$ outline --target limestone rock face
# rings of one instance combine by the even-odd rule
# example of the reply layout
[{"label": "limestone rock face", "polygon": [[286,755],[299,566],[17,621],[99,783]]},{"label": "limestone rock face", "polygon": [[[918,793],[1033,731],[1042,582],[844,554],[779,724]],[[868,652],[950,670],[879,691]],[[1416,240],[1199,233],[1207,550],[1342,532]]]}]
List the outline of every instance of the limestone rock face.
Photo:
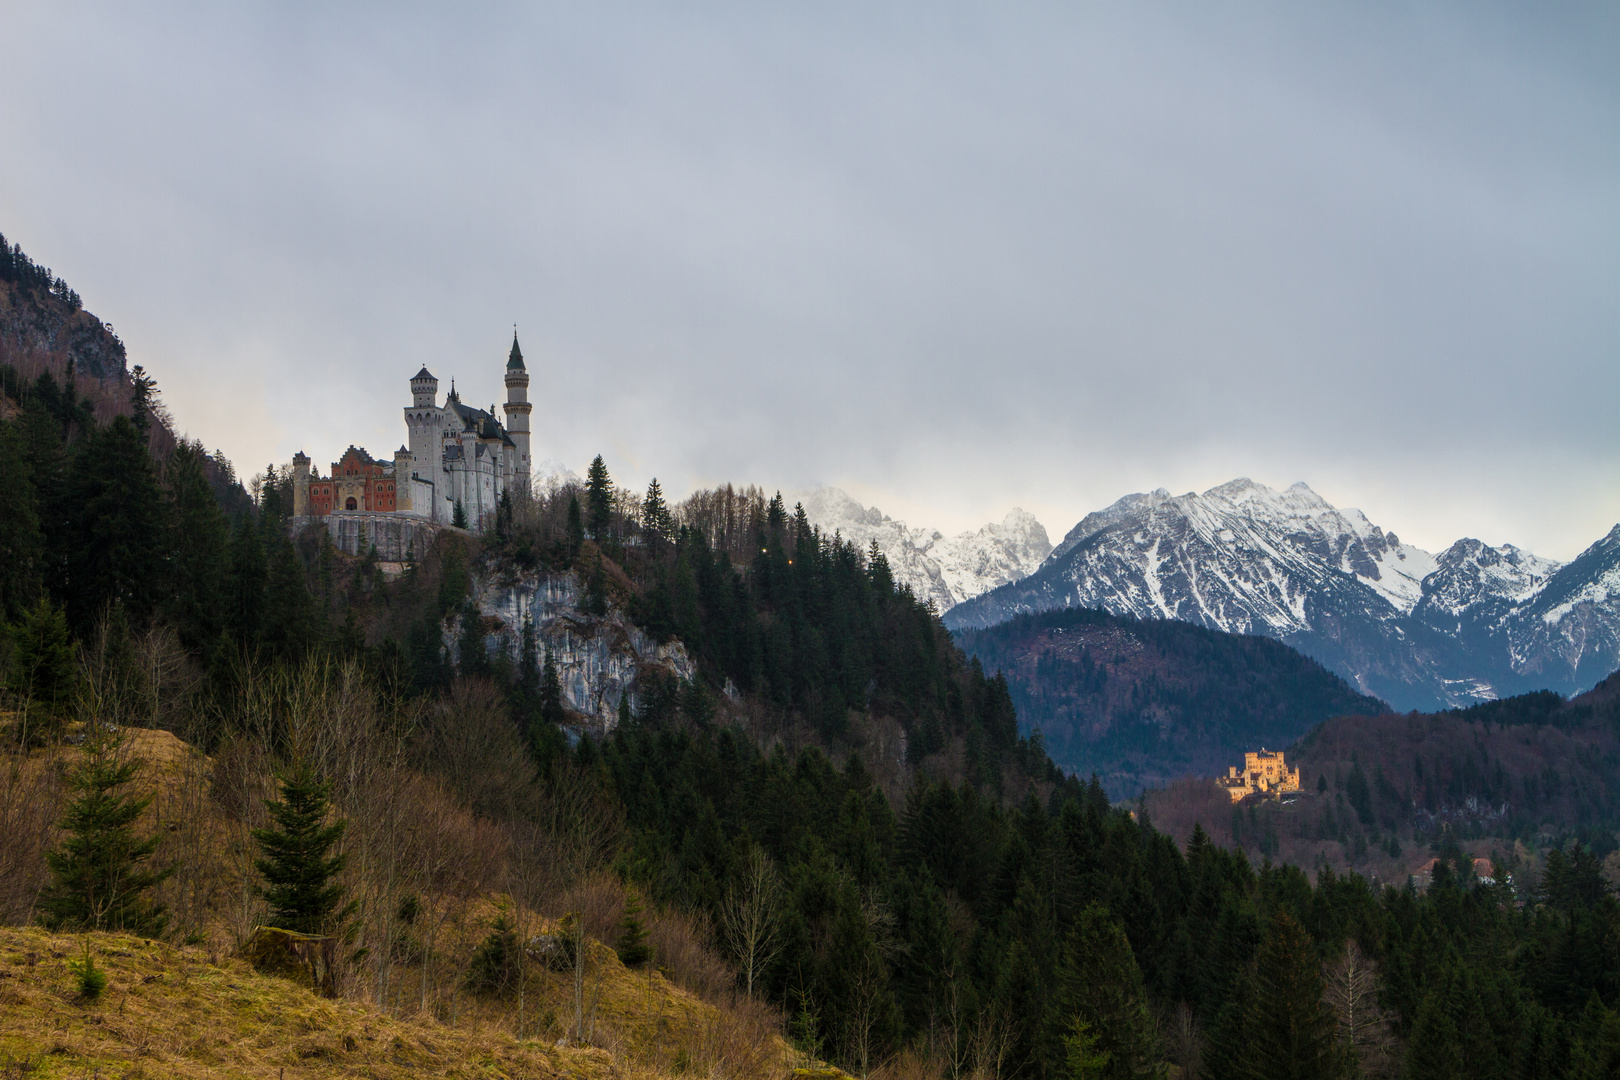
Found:
[{"label": "limestone rock face", "polygon": [[585,612],[583,583],[573,571],[524,573],[502,566],[474,575],[474,601],[484,628],[486,646],[493,655],[503,652],[517,663],[525,618],[533,618],[542,652],[549,648],[557,666],[566,705],[605,731],[616,724],[620,702],[627,696],[633,709],[639,705],[651,678],[695,678],[697,669],[679,640],[661,644],[635,626],[619,606],[611,605],[607,613],[598,617]]}]

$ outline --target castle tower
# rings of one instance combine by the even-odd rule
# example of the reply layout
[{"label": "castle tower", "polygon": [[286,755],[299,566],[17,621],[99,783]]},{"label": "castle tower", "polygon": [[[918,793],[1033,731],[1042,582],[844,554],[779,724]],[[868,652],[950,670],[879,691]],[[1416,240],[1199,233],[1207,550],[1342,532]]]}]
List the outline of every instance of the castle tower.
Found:
[{"label": "castle tower", "polygon": [[294,471],[293,492],[293,516],[305,516],[309,514],[310,458],[300,450],[293,458]]},{"label": "castle tower", "polygon": [[506,368],[505,379],[508,398],[503,408],[506,418],[506,430],[516,449],[514,468],[514,486],[525,492],[529,490],[530,466],[530,415],[533,409],[527,398],[529,379],[514,329],[514,338]]},{"label": "castle tower", "polygon": [[[413,513],[438,521],[438,506],[443,490],[443,453],[444,411],[437,403],[437,379],[424,367],[410,381],[414,405],[404,409],[408,432],[408,463],[396,455],[395,466],[396,493],[409,492],[408,498]],[[421,492],[416,490],[416,477],[427,485]]]}]

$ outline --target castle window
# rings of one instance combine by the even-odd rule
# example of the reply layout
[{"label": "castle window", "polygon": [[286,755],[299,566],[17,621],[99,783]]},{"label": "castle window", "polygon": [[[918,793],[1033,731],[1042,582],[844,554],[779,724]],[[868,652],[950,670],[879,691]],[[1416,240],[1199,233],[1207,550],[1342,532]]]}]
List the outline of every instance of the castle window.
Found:
[{"label": "castle window", "polygon": [[355,498],[351,496],[346,501],[346,510],[353,511],[357,509],[357,503]]}]

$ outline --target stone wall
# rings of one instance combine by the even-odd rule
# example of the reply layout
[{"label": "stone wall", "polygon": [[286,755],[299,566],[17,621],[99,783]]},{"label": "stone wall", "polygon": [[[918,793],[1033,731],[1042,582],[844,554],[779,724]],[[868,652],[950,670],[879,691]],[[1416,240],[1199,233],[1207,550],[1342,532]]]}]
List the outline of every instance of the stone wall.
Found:
[{"label": "stone wall", "polygon": [[310,516],[289,518],[289,530],[295,538],[311,528],[326,527],[336,548],[348,555],[359,557],[365,553],[359,549],[362,525],[368,545],[376,545],[379,560],[386,562],[403,562],[424,557],[439,533],[451,528],[412,516],[389,513],[345,513],[339,512],[320,517]]}]

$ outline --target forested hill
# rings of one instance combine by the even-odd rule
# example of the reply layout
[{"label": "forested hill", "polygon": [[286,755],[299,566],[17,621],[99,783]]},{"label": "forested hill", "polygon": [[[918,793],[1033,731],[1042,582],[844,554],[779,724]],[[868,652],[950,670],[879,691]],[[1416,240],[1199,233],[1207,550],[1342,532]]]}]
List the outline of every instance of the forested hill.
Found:
[{"label": "forested hill", "polygon": [[1257,636],[1228,634],[1173,620],[1140,620],[1087,608],[1020,616],[993,628],[958,632],[957,642],[989,672],[1003,672],[1024,732],[1041,731],[1048,752],[1060,767],[1083,776],[1096,772],[1112,798],[1129,797],[1189,774],[1221,776],[1249,750],[1285,747],[1329,717],[1353,713],[1379,714],[1388,710],[1382,702],[1354,691],[1341,678],[1280,642]]},{"label": "forested hill", "polygon": [[79,294],[47,268],[33,262],[20,248],[0,235],[0,362],[9,363],[31,376],[48,364],[59,376],[70,361],[78,374],[99,380],[120,379],[126,374],[126,348],[110,327],[84,309]]}]

